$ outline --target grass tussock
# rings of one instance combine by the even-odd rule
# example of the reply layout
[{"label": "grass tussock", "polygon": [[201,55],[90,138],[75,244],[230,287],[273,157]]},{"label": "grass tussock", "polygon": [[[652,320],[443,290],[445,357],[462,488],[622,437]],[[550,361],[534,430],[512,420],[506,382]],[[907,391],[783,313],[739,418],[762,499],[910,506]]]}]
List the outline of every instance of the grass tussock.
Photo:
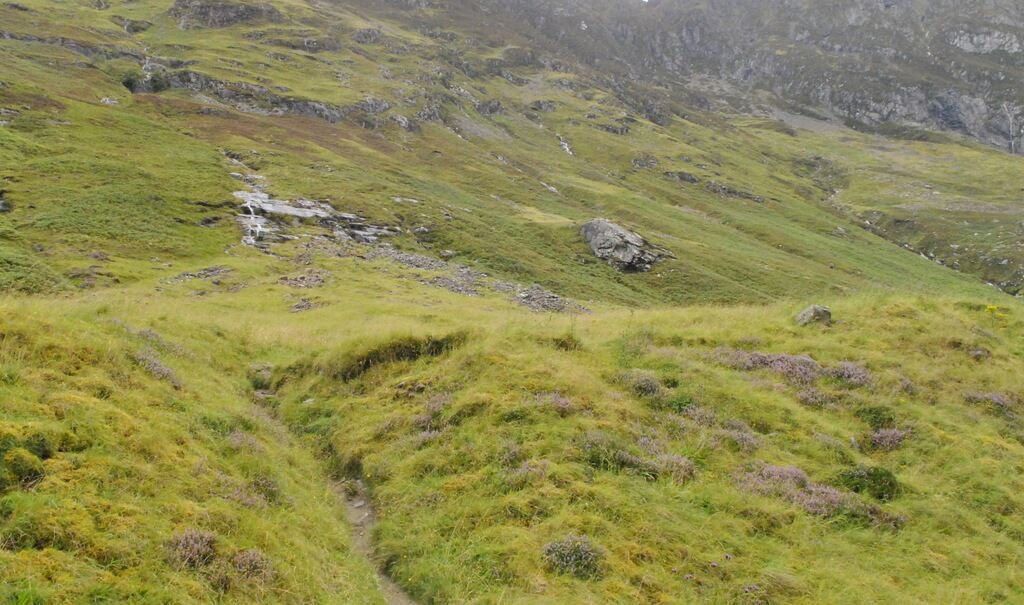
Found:
[{"label": "grass tussock", "polygon": [[409,336],[394,338],[359,351],[347,353],[335,363],[330,364],[329,372],[338,379],[346,382],[354,380],[378,366],[392,363],[416,361],[422,357],[436,357],[452,350],[464,344],[469,336],[467,332],[458,332],[439,337],[430,336],[422,337]]}]

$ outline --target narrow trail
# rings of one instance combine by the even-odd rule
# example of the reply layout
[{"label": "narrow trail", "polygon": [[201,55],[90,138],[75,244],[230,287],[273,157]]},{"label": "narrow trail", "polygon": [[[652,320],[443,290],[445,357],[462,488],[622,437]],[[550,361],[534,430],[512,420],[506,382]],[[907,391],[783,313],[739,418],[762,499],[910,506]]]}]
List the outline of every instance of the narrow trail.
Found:
[{"label": "narrow trail", "polygon": [[416,601],[409,596],[386,574],[382,571],[377,563],[372,540],[372,531],[376,521],[376,515],[365,484],[359,479],[349,485],[355,487],[355,494],[338,482],[332,482],[332,488],[339,501],[344,505],[348,521],[352,529],[352,546],[355,551],[369,560],[375,569],[382,593],[389,605],[417,605]]},{"label": "narrow trail", "polygon": [[[331,480],[330,487],[338,503],[343,506],[352,537],[351,547],[355,553],[365,558],[373,569],[378,581],[380,592],[388,605],[419,605],[404,590],[381,569],[373,544],[372,534],[377,518],[367,487],[361,478],[347,484]],[[271,390],[255,390],[253,396],[252,415],[269,429],[281,442],[293,442],[292,434],[282,421],[261,402],[273,397],[276,393]]]}]

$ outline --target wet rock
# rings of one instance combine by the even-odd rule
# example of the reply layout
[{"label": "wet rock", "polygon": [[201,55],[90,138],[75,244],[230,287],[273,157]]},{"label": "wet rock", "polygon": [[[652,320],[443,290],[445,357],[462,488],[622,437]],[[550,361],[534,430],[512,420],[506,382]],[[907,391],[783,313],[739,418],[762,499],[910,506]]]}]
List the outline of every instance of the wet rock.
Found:
[{"label": "wet rock", "polygon": [[691,184],[696,184],[700,182],[700,179],[696,176],[690,173],[681,171],[669,171],[664,173],[664,176],[670,179]]},{"label": "wet rock", "polygon": [[411,132],[415,132],[419,130],[419,127],[417,123],[409,118],[403,115],[396,114],[391,116],[391,120],[404,130]]},{"label": "wet rock", "polygon": [[502,103],[497,100],[486,100],[488,101],[483,101],[476,104],[476,110],[483,115],[492,115],[502,113],[504,109]]},{"label": "wet rock", "polygon": [[309,270],[308,272],[293,276],[286,276],[279,279],[279,283],[286,286],[302,289],[314,288],[322,286],[326,281],[329,274],[327,272],[318,270]]},{"label": "wet rock", "polygon": [[618,225],[604,219],[595,219],[583,225],[580,232],[585,242],[589,244],[594,254],[617,269],[627,272],[644,272],[650,270],[653,264],[659,261],[662,256],[661,252],[655,249],[641,236]]},{"label": "wet rock", "polygon": [[290,311],[294,313],[309,311],[321,307],[322,305],[313,301],[313,300],[306,298],[301,298],[300,300],[291,306]]},{"label": "wet rock", "polygon": [[173,283],[189,281],[199,279],[205,280],[216,278],[231,272],[231,268],[224,266],[213,266],[194,272],[188,272],[182,273],[169,280]]},{"label": "wet rock", "polygon": [[10,213],[13,209],[13,204],[5,198],[6,191],[0,189],[0,213]]},{"label": "wet rock", "polygon": [[832,314],[829,308],[819,305],[812,305],[805,309],[798,314],[795,319],[796,323],[801,326],[806,326],[815,323],[831,324],[832,320]]},{"label": "wet rock", "polygon": [[585,308],[538,285],[534,285],[529,287],[520,289],[515,293],[515,300],[519,304],[537,312],[551,312],[558,313],[572,310],[586,312]]},{"label": "wet rock", "polygon": [[353,40],[360,44],[374,44],[380,42],[382,35],[381,29],[371,28],[357,30],[353,35]]},{"label": "wet rock", "polygon": [[634,169],[649,169],[656,168],[659,162],[657,158],[649,154],[645,154],[633,159],[631,163]]},{"label": "wet rock", "polygon": [[385,100],[372,97],[367,97],[362,101],[353,106],[356,110],[363,111],[370,114],[378,114],[386,112],[391,108],[391,104]]},{"label": "wet rock", "polygon": [[606,132],[617,135],[627,135],[630,131],[630,127],[626,125],[620,125],[598,124],[596,127]]},{"label": "wet rock", "polygon": [[536,53],[532,49],[517,47],[509,47],[504,50],[502,54],[502,59],[505,64],[512,67],[520,67],[531,66],[537,63]]},{"label": "wet rock", "polygon": [[529,108],[534,111],[545,112],[552,112],[557,109],[557,105],[554,101],[546,100],[536,100],[530,104]]},{"label": "wet rock", "polygon": [[706,186],[712,192],[720,196],[741,199],[745,199],[759,203],[764,203],[765,197],[736,189],[730,186],[719,183],[715,181],[709,181]]},{"label": "wet rock", "polygon": [[175,0],[169,14],[178,20],[178,24],[181,29],[212,28],[220,28],[243,23],[278,22],[283,21],[283,16],[274,6],[266,4],[245,4],[233,2],[226,0]]},{"label": "wet rock", "polygon": [[572,156],[576,155],[569,141],[561,135],[557,135],[561,149],[567,154]]},{"label": "wet rock", "polygon": [[425,122],[440,122],[444,120],[444,115],[441,106],[437,104],[432,104],[424,107],[419,111],[417,113],[415,117],[418,121]]},{"label": "wet rock", "polygon": [[142,20],[136,20],[116,15],[110,18],[111,21],[121,27],[126,33],[133,34],[143,32],[151,28],[153,24],[151,22]]}]

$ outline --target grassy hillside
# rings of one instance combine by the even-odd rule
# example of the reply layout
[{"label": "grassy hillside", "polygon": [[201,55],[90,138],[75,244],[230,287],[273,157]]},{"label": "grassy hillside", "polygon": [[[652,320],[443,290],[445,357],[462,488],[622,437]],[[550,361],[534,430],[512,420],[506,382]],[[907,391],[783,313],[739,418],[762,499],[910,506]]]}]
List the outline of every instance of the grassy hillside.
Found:
[{"label": "grassy hillside", "polygon": [[[257,9],[226,3],[25,0],[0,6],[0,549],[0,601],[15,603],[856,603],[1013,602],[1023,599],[1020,467],[1023,462],[1020,303],[982,280],[1013,290],[1020,159],[958,141],[883,138],[792,115],[781,120],[697,111],[666,91],[618,81],[585,66],[517,22],[499,30],[439,9],[411,14],[392,5],[276,3]],[[242,244],[238,192],[264,192],[297,208],[331,208],[398,233],[373,244],[352,241],[338,217],[277,220],[280,238]],[[593,256],[578,234],[582,222],[610,218],[672,252],[649,273],[621,273]],[[831,305],[836,322],[798,327],[792,317],[810,302]],[[522,305],[554,293],[578,301],[563,313],[535,313]]]},{"label": "grassy hillside", "polygon": [[[98,11],[90,5],[43,3],[3,8],[9,40],[0,40],[4,58],[0,103],[12,113],[0,129],[5,197],[13,207],[4,237],[4,284],[27,291],[138,279],[163,262],[217,255],[237,239],[230,172],[240,171],[219,152],[245,159],[278,198],[328,199],[339,211],[354,212],[406,230],[394,243],[433,255],[450,248],[465,262],[518,281],[537,283],[574,297],[630,303],[769,300],[782,295],[861,291],[878,286],[940,292],[965,287],[967,282],[858,228],[864,221],[835,210],[826,199],[860,209],[889,211],[891,198],[927,209],[928,221],[945,221],[926,182],[944,189],[951,163],[973,167],[957,173],[956,192],[981,192],[997,213],[1015,213],[1019,185],[1010,176],[1020,160],[960,144],[898,143],[849,132],[797,131],[776,122],[724,119],[677,106],[656,125],[635,108],[633,95],[612,93],[608,84],[581,66],[555,66],[556,57],[540,52],[534,61],[522,58],[527,42],[512,31],[503,39],[474,30],[431,38],[408,23],[340,7],[281,6],[289,21],[182,30],[163,4],[142,2]],[[578,225],[597,215],[621,222],[676,254],[653,273],[625,278],[592,258],[577,236]],[[157,84],[186,71],[217,79],[236,92],[170,90],[132,95],[121,82],[143,77],[138,61],[150,66]],[[300,115],[266,116],[286,102],[313,100],[348,109],[368,98],[386,101],[392,108],[380,114],[353,108],[339,124]],[[1019,251],[993,236],[1009,264],[963,261],[963,268],[986,275],[986,266],[1013,273]],[[943,244],[963,241],[972,225],[954,224],[930,237]],[[360,45],[354,34],[370,25],[382,28],[380,41]],[[153,25],[132,35],[115,22],[126,18]],[[412,119],[419,131],[404,131],[392,118]],[[264,87],[242,102],[243,85]],[[914,237],[892,236],[916,244],[926,231],[914,230]],[[985,221],[987,207],[973,205],[972,214]],[[486,101],[500,101],[501,109],[478,110]],[[971,247],[971,258],[996,253]],[[428,110],[441,120],[415,118]],[[677,180],[690,174],[698,183]]]},{"label": "grassy hillside", "polygon": [[[1015,601],[1024,589],[1011,561],[1021,556],[1018,473],[1022,452],[1019,308],[987,299],[892,296],[834,299],[835,325],[799,328],[791,321],[797,302],[760,307],[704,307],[540,317],[493,296],[469,298],[419,284],[404,270],[353,258],[315,262],[331,276],[314,294],[321,307],[299,315],[285,312],[297,293],[276,279],[289,265],[247,256],[215,285],[208,281],[144,282],[115,294],[100,291],[63,302],[32,298],[4,303],[5,432],[30,451],[44,434],[52,450],[42,457],[40,476],[16,481],[7,458],[2,557],[9,595],[37,594],[37,602],[209,602],[222,590],[228,602],[369,602],[374,598],[366,561],[352,561],[337,505],[327,493],[328,478],[367,483],[379,520],[374,534],[375,560],[419,602],[795,602],[936,602],[955,594],[961,602]],[[214,533],[218,542],[214,562],[183,568],[168,544],[187,528]],[[230,565],[237,550],[260,549],[275,569],[270,579],[248,580]],[[581,556],[560,552],[556,543],[571,535],[586,537]]]}]

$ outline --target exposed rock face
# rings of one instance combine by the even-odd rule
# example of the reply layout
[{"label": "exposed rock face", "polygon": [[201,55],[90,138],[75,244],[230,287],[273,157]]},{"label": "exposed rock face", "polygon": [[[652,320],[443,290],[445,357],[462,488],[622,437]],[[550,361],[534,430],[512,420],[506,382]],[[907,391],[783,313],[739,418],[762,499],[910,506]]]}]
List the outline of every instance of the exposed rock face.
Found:
[{"label": "exposed rock face", "polygon": [[279,22],[283,20],[283,16],[274,6],[266,4],[248,4],[233,2],[226,0],[176,0],[170,11],[170,15],[178,20],[179,27],[183,29],[210,28],[220,28],[242,23]]},{"label": "exposed rock face", "polygon": [[557,106],[555,102],[550,100],[539,100],[532,102],[529,106],[531,110],[535,111],[546,112],[552,112],[556,110]]},{"label": "exposed rock face", "polygon": [[503,112],[503,106],[501,102],[497,100],[487,100],[479,103],[476,106],[477,111],[483,115],[493,115]]},{"label": "exposed rock face", "polygon": [[[555,3],[544,0],[479,0],[491,10],[503,10],[529,24],[587,62],[608,71],[618,69],[626,79],[664,74],[692,82],[696,73],[709,76],[716,82],[732,87],[740,100],[750,88],[766,91],[790,102],[825,110],[855,125],[870,129],[895,124],[903,128],[931,128],[958,132],[1020,152],[1024,121],[1024,5],[1018,0],[921,0],[835,0],[827,3],[790,0],[717,0],[708,3],[685,0],[569,0]],[[658,123],[666,114],[653,103],[642,101],[634,109]],[[744,101],[732,101],[745,110]]]},{"label": "exposed rock face", "polygon": [[583,225],[580,232],[583,238],[590,246],[594,254],[621,271],[630,272],[644,272],[650,270],[653,265],[661,259],[662,254],[651,246],[643,237],[618,225],[604,219],[595,219]]},{"label": "exposed rock face", "polygon": [[829,308],[819,305],[812,305],[799,313],[795,319],[798,325],[805,326],[815,323],[831,324],[832,319],[832,315]]},{"label": "exposed rock face", "polygon": [[111,17],[111,21],[123,28],[126,33],[133,34],[148,30],[153,24],[148,21],[131,19],[116,15]]},{"label": "exposed rock face", "polygon": [[361,44],[373,44],[378,42],[381,40],[382,34],[379,29],[368,28],[357,30],[353,35],[353,40]]}]

